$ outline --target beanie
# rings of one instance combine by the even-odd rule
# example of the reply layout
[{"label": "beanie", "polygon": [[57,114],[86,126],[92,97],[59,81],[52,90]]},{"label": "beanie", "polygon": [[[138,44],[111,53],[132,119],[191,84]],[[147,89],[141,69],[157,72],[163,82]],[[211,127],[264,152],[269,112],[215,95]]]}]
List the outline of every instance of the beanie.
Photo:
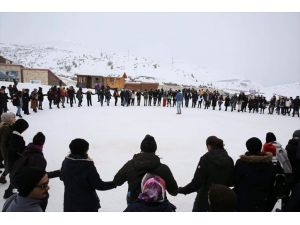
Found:
[{"label": "beanie", "polygon": [[38,145],[44,145],[45,141],[45,137],[43,133],[42,132],[38,132],[33,138],[33,144]]},{"label": "beanie", "polygon": [[262,146],[262,142],[257,137],[253,137],[249,139],[248,139],[246,143],[247,150],[252,154],[257,154],[261,152]]},{"label": "beanie", "polygon": [[19,133],[23,133],[29,126],[29,125],[26,120],[22,119],[18,119],[14,124],[13,126],[13,130],[19,132]]},{"label": "beanie", "polygon": [[273,134],[275,133],[269,132],[266,134],[266,143],[272,142],[276,141],[276,136]]},{"label": "beanie", "polygon": [[72,154],[81,155],[85,155],[89,148],[89,144],[86,140],[78,138],[73,140],[72,140],[69,146],[70,149]]},{"label": "beanie", "polygon": [[148,134],[147,134],[141,143],[140,148],[143,152],[154,153],[156,151],[157,147],[156,142],[153,136],[152,136]]},{"label": "beanie", "polygon": [[300,130],[296,130],[293,134],[293,138],[297,137],[300,138]]},{"label": "beanie", "polygon": [[34,188],[40,181],[44,176],[46,173],[45,171],[35,167],[25,167],[17,173],[12,178],[12,182],[17,189],[19,193],[20,196],[25,197],[29,195],[30,193]]}]

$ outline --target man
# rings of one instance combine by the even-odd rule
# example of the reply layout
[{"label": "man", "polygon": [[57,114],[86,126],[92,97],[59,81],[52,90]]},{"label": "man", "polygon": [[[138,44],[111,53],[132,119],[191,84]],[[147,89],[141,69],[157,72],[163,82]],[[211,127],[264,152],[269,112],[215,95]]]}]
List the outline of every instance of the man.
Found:
[{"label": "man", "polygon": [[161,163],[159,157],[155,154],[157,147],[155,139],[150,135],[146,135],[141,144],[141,152],[133,156],[133,159],[129,160],[117,173],[114,178],[113,181],[116,186],[120,186],[127,181],[128,183],[127,202],[128,204],[134,202],[138,197],[141,192],[141,182],[143,177],[146,173],[150,172],[155,175],[160,176],[165,182],[167,191],[173,196],[177,195],[177,190],[178,188],[177,183],[174,178],[171,171],[167,165]]},{"label": "man", "polygon": [[42,201],[48,195],[49,185],[48,187],[49,180],[46,172],[37,168],[31,167],[25,167],[16,175],[12,181],[17,188],[19,194],[15,194],[8,198],[4,204],[2,211],[5,212],[43,212],[43,211],[40,205]]},{"label": "man", "polygon": [[181,107],[183,100],[183,95],[180,90],[179,90],[177,94],[176,95],[176,100],[177,110],[177,114],[181,114]]}]

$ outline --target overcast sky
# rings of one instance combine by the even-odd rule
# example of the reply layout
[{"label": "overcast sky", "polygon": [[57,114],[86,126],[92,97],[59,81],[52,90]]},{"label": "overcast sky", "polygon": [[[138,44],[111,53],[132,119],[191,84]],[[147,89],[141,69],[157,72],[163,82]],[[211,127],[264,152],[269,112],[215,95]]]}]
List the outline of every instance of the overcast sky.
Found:
[{"label": "overcast sky", "polygon": [[281,83],[300,82],[300,13],[0,13],[0,42],[26,44],[52,42],[59,41],[77,43],[111,52],[122,53],[129,51],[138,55],[161,59],[170,60],[173,56],[175,61],[187,62],[198,65],[203,68],[224,72],[224,79],[235,77],[259,82],[267,86]]}]

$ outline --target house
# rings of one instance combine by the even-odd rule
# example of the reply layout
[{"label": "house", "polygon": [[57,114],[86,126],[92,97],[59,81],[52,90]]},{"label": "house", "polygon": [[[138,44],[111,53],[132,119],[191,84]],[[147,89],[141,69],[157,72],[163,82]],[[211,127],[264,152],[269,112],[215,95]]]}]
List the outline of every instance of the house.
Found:
[{"label": "house", "polygon": [[93,88],[98,84],[102,86],[102,85],[106,87],[108,86],[112,89],[124,89],[125,79],[124,75],[122,76],[113,75],[107,76],[95,75],[91,75],[75,74],[75,75],[77,78],[77,84],[79,87],[86,88]]},{"label": "house", "polygon": [[158,89],[159,85],[159,83],[142,82],[126,82],[124,87],[125,89],[134,90],[136,91],[139,90],[143,91],[146,90],[148,91],[152,89],[153,90],[154,90]]},{"label": "house", "polygon": [[21,82],[28,83],[36,83],[44,85],[55,85],[60,86],[65,85],[51,70],[47,69],[39,69],[27,68],[23,68],[22,71],[22,75]]},{"label": "house", "polygon": [[0,63],[7,64],[12,64],[13,62],[12,61],[7,59],[2,56],[0,56]]},{"label": "house", "polygon": [[21,65],[13,64],[0,63],[0,72],[3,72],[1,73],[6,75],[5,76],[1,76],[1,80],[8,81],[13,81],[15,79],[19,81],[21,80],[22,73],[22,69],[25,68]]}]

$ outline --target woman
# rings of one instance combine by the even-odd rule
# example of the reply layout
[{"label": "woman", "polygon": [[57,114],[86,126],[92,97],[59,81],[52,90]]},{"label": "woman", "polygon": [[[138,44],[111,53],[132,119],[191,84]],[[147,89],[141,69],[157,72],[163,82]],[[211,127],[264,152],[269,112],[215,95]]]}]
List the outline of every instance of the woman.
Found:
[{"label": "woman", "polygon": [[113,182],[106,182],[102,181],[92,160],[88,155],[89,144],[86,140],[82,139],[73,139],[69,146],[71,153],[63,160],[61,171],[60,178],[64,183],[65,187],[64,196],[64,212],[97,212],[100,207],[100,201],[97,195],[96,190],[108,190],[112,189],[116,187]]}]

